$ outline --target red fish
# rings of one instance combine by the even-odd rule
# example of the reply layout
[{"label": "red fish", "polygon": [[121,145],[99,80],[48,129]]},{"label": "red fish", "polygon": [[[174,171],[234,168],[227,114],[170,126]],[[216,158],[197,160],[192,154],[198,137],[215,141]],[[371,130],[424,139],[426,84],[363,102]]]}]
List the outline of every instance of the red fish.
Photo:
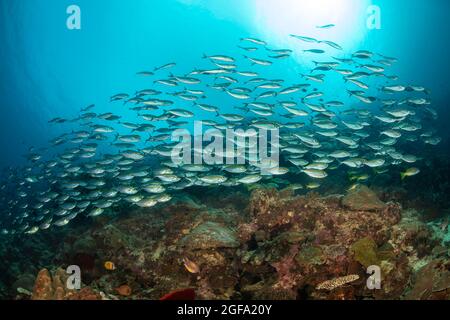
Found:
[{"label": "red fish", "polygon": [[160,301],[183,300],[187,301],[190,300],[195,300],[195,290],[191,288],[187,289],[176,290],[171,292],[165,295],[161,298],[159,299]]}]

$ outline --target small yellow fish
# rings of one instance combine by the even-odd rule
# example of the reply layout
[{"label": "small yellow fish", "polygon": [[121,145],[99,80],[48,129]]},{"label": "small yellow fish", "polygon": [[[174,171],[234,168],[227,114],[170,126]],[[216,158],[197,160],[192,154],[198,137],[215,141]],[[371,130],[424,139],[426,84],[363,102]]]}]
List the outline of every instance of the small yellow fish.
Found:
[{"label": "small yellow fish", "polygon": [[402,180],[406,177],[410,177],[418,174],[419,172],[420,174],[420,170],[417,168],[410,168],[408,169],[404,172],[400,174],[401,176],[401,180]]},{"label": "small yellow fish", "polygon": [[106,261],[104,264],[104,268],[109,271],[113,271],[116,270],[116,267],[114,263],[110,261]]},{"label": "small yellow fish", "polygon": [[196,274],[200,272],[200,269],[198,265],[194,262],[185,257],[183,259],[184,266],[188,272],[193,273],[191,274]]},{"label": "small yellow fish", "polygon": [[357,183],[356,183],[354,184],[347,189],[347,191],[352,191],[359,187],[361,185]]},{"label": "small yellow fish", "polygon": [[371,177],[367,174],[362,174],[358,175],[354,175],[349,178],[350,181],[365,181],[369,179]]},{"label": "small yellow fish", "polygon": [[320,187],[321,185],[319,183],[315,182],[311,182],[310,184],[309,182],[306,186],[307,189],[316,189]]}]

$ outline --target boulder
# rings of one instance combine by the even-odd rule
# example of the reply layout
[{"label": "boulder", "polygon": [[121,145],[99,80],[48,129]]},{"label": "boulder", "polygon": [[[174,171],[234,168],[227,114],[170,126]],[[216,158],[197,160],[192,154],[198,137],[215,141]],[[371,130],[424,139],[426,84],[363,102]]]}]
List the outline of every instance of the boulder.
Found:
[{"label": "boulder", "polygon": [[342,202],[343,206],[351,210],[360,211],[376,211],[384,209],[386,206],[386,204],[380,200],[376,194],[370,189],[366,186],[362,185],[351,191],[344,197],[343,196]]},{"label": "boulder", "polygon": [[215,222],[204,222],[192,230],[184,237],[181,240],[182,245],[194,250],[197,249],[224,248],[237,248],[240,244],[238,240],[236,232],[229,228],[225,226]]}]

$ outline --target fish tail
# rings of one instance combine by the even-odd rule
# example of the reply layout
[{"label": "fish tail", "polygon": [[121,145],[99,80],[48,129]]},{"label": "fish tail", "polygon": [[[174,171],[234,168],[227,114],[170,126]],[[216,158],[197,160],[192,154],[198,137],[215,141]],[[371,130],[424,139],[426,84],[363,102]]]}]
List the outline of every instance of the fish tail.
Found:
[{"label": "fish tail", "polygon": [[204,52],[202,58],[205,59],[209,58],[208,57]]},{"label": "fish tail", "polygon": [[402,180],[404,180],[406,176],[406,173],[400,173],[401,179]]}]

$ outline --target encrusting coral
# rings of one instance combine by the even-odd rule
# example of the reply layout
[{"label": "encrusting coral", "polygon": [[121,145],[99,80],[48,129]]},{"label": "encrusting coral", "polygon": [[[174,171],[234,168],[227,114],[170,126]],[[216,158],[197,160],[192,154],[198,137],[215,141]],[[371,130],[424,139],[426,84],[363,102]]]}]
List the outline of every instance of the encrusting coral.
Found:
[{"label": "encrusting coral", "polygon": [[[398,202],[382,202],[375,192],[366,187],[360,187],[344,196],[334,195],[324,197],[314,193],[298,196],[288,189],[280,191],[266,188],[255,188],[250,195],[250,201],[244,206],[247,195],[236,192],[214,206],[212,202],[206,206],[198,205],[194,198],[185,198],[162,208],[138,209],[118,218],[98,221],[94,227],[74,237],[67,236],[54,259],[53,273],[45,269],[39,271],[31,299],[159,299],[168,293],[187,288],[193,288],[197,299],[420,299],[449,298],[448,265],[448,251],[438,250],[439,240],[434,237],[430,226],[420,220],[420,214],[410,209],[404,210]],[[83,286],[81,290],[69,290],[64,286],[67,274],[56,266],[81,265]],[[381,269],[381,290],[372,290],[366,287],[367,268],[374,265]],[[106,271],[105,262],[113,263],[114,267]],[[21,294],[19,298],[28,299],[27,294]],[[390,199],[385,192],[381,198]]]}]

